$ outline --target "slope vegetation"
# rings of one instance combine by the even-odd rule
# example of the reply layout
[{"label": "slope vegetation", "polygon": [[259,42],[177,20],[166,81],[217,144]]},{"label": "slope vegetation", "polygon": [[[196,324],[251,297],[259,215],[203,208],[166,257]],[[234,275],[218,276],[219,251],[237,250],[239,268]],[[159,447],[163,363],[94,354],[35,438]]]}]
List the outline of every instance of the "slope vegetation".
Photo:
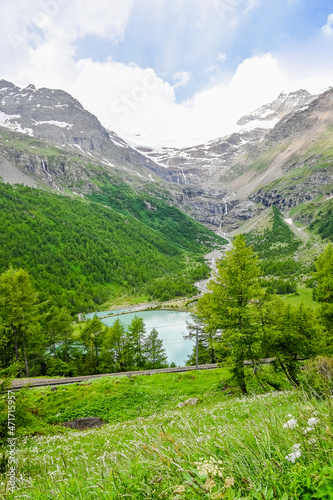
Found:
[{"label": "slope vegetation", "polygon": [[[0,184],[1,251],[0,256],[0,273],[10,266],[25,268],[33,277],[41,298],[59,306],[65,306],[73,312],[96,310],[107,299],[126,293],[138,294],[144,292],[156,279],[169,277],[169,297],[194,293],[193,283],[199,277],[207,275],[208,269],[203,262],[202,256],[214,244],[223,240],[163,201],[145,199],[147,205],[124,185],[118,185],[117,190],[123,204],[119,211],[79,197],[71,197],[28,187]],[[130,212],[146,219],[144,223]],[[116,194],[112,201],[117,205]],[[153,211],[148,208],[155,202]]]}]

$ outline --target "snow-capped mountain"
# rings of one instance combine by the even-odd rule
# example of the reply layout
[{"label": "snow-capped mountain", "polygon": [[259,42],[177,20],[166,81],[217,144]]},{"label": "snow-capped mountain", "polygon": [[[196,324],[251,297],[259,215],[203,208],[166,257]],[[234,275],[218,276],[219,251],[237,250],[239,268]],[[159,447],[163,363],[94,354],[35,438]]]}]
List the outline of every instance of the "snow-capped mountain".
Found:
[{"label": "snow-capped mountain", "polygon": [[248,115],[242,116],[236,124],[242,128],[252,129],[257,128],[263,128],[272,129],[283,117],[292,112],[308,106],[308,105],[319,96],[315,95],[311,95],[307,90],[300,90],[289,93],[282,92],[277,99],[267,104],[262,106]]},{"label": "snow-capped mountain", "polygon": [[[183,195],[181,202],[188,207],[199,220],[209,222],[217,228],[236,228],[240,221],[255,216],[261,209],[261,202],[265,207],[269,202],[269,194],[262,195],[264,186],[274,182],[279,183],[289,169],[298,168],[312,160],[311,166],[315,166],[317,160],[313,160],[311,144],[321,140],[321,135],[327,132],[333,124],[333,88],[319,95],[312,95],[303,89],[289,94],[281,93],[276,100],[261,107],[238,121],[238,131],[228,136],[200,145],[189,148],[179,149],[165,148],[161,151],[145,150],[146,154],[157,163],[166,167],[162,174],[164,179],[182,185]],[[333,173],[331,168],[320,187],[321,178],[318,174],[306,176],[310,188],[294,187],[298,194],[291,193],[285,198],[276,188],[276,196],[271,199],[281,207],[286,206],[290,208],[303,200],[311,199],[317,193],[325,191],[327,183],[333,180]],[[316,159],[322,152],[316,149]]]},{"label": "snow-capped mountain", "polygon": [[113,132],[109,132],[102,126],[97,117],[85,110],[79,102],[69,94],[61,90],[54,90],[45,88],[37,89],[32,85],[22,89],[3,79],[0,83],[0,125],[12,131],[23,133],[59,147],[75,155],[83,156],[110,169],[123,170],[136,176],[144,178],[148,181],[152,179],[152,173],[161,169],[152,161],[130,146]]},{"label": "snow-capped mountain", "polygon": [[115,133],[105,129],[96,117],[84,109],[78,101],[62,90],[38,89],[31,85],[23,89],[3,80],[0,84],[0,175],[6,182],[23,182],[30,185],[45,185],[58,190],[69,189],[81,194],[98,191],[100,182],[126,182],[139,189],[145,186],[174,203],[198,220],[222,232],[235,229],[244,221],[253,217],[272,204],[288,209],[302,202],[312,200],[317,194],[332,195],[333,175],[333,88],[315,97],[303,89],[289,94],[281,93],[277,99],[238,120],[238,130],[227,136],[199,145],[182,149],[167,148],[157,151],[147,148],[133,148]]}]

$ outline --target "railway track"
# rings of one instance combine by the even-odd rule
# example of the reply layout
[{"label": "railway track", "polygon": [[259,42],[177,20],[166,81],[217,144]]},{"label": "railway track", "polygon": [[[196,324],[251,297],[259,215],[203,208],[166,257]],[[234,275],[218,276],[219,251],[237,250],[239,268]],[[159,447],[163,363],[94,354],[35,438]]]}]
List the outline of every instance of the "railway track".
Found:
[{"label": "railway track", "polygon": [[[88,381],[104,377],[113,377],[124,376],[131,377],[140,375],[144,375],[148,376],[160,373],[176,373],[187,372],[196,370],[196,366],[187,366],[185,367],[180,367],[150,370],[121,372],[114,373],[93,375],[76,377],[72,377],[57,379],[15,379],[12,384],[12,389],[17,390],[27,386],[32,388],[36,387],[53,386],[64,385]],[[199,365],[197,370],[210,370],[219,368],[217,364],[207,364],[203,365]]]}]

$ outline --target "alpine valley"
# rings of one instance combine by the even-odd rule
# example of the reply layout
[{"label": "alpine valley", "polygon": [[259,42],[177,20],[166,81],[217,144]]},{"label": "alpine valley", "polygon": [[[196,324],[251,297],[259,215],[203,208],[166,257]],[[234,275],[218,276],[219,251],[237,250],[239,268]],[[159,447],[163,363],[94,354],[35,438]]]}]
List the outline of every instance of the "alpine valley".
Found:
[{"label": "alpine valley", "polygon": [[71,312],[92,311],[124,295],[132,294],[147,299],[165,300],[178,296],[195,294],[194,282],[208,277],[210,271],[203,256],[226,241],[222,237],[245,231],[251,241],[258,234],[280,227],[287,241],[296,241],[289,256],[296,261],[311,262],[322,248],[321,239],[332,238],[333,225],[331,221],[333,188],[333,87],[318,95],[311,95],[305,90],[279,94],[276,100],[239,119],[236,130],[230,135],[184,149],[132,147],[114,132],[108,130],[72,96],[61,90],[37,89],[32,85],[22,89],[3,79],[0,83],[0,176],[2,180],[0,195],[2,226],[0,268],[1,273],[11,265],[24,268],[32,275],[43,298],[48,299],[50,292],[56,306],[70,305]]}]

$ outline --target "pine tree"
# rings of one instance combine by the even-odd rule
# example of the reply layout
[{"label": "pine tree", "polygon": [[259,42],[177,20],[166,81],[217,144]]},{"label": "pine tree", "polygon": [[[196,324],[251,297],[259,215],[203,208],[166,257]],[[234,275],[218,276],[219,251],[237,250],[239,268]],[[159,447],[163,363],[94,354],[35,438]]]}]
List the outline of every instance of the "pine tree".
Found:
[{"label": "pine tree", "polygon": [[163,368],[167,366],[167,356],[165,351],[163,347],[163,340],[159,339],[157,329],[153,328],[145,340],[144,345],[144,355],[146,363],[146,367],[150,369],[154,369]]},{"label": "pine tree", "polygon": [[7,336],[12,340],[16,362],[20,365],[22,354],[23,356],[25,371],[25,375],[29,377],[29,366],[28,357],[29,349],[39,350],[42,339],[39,320],[38,299],[38,295],[35,291],[28,273],[22,269],[15,269],[11,268],[0,276],[0,314]]},{"label": "pine tree", "polygon": [[134,368],[144,368],[144,355],[143,351],[146,331],[143,319],[136,316],[135,315],[127,330],[126,355],[126,366]]},{"label": "pine tree", "polygon": [[233,247],[225,256],[217,262],[217,275],[208,285],[210,292],[205,294],[198,302],[196,313],[199,321],[204,322],[206,332],[222,331],[221,339],[217,345],[220,357],[228,360],[231,364],[232,373],[243,393],[247,392],[245,379],[244,360],[255,360],[259,358],[261,344],[260,339],[259,318],[257,312],[257,303],[261,295],[261,291],[257,279],[260,273],[257,258],[252,249],[246,246],[244,235],[239,235],[234,238]]}]

